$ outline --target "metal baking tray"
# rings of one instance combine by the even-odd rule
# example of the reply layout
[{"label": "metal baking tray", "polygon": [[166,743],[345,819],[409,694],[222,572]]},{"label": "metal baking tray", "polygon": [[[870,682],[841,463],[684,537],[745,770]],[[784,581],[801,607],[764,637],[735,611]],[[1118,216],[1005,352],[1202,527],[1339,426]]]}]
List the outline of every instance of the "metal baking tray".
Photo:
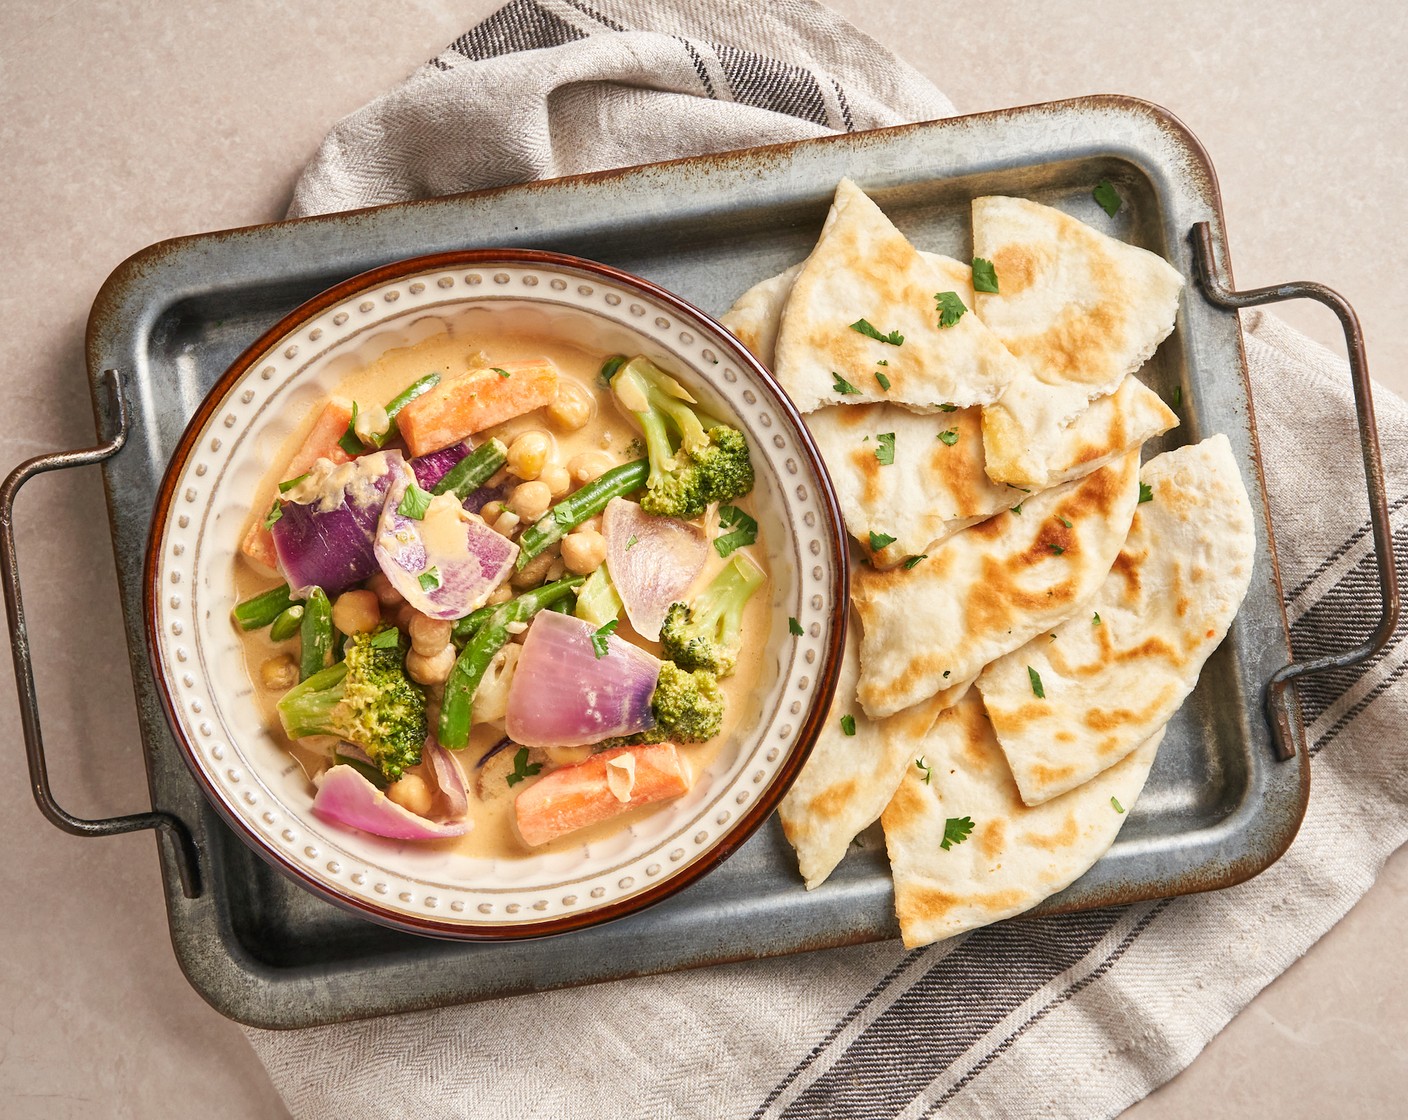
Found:
[{"label": "metal baking tray", "polygon": [[[1270,865],[1291,842],[1308,800],[1308,757],[1293,692],[1267,683],[1324,665],[1293,666],[1266,506],[1235,304],[1319,293],[1298,288],[1239,296],[1229,291],[1225,235],[1214,173],[1198,142],[1163,109],[1130,99],[1101,97],[918,124],[163,242],[139,253],[115,270],[95,300],[88,327],[87,362],[101,447],[42,458],[15,470],[0,497],[0,544],[31,767],[41,808],[59,826],[93,835],[157,826],[173,944],[191,984],[219,1011],[248,1025],[298,1027],[630,976],[889,938],[897,934],[884,844],[869,833],[821,889],[805,892],[775,819],[713,875],[647,912],[598,928],[537,941],[476,945],[432,941],[371,924],[316,898],[268,866],[228,830],[198,792],[163,718],[142,636],[141,569],[154,497],[170,452],[206,390],[245,347],[296,304],[349,276],[403,257],[475,246],[539,247],[584,256],[635,272],[718,314],[746,287],[800,260],[811,249],[838,179],[854,177],[919,247],[969,256],[968,202],[979,193],[1021,194],[1094,220],[1093,185],[1109,178],[1126,201],[1113,222],[1116,235],[1167,257],[1189,279],[1176,329],[1142,375],[1169,399],[1180,389],[1182,424],[1152,450],[1227,433],[1253,496],[1258,552],[1250,591],[1231,632],[1169,730],[1146,789],[1113,849],[1082,879],[1044,905],[1047,911],[1087,908],[1231,885]],[[9,516],[16,490],[36,472],[89,462],[101,462],[154,813],[100,822],[77,821],[52,802],[45,779]],[[1377,465],[1371,413],[1362,412],[1366,467]],[[1395,600],[1388,565],[1385,618]],[[1355,377],[1367,387],[1360,345]],[[1368,656],[1372,643],[1334,661]]]}]

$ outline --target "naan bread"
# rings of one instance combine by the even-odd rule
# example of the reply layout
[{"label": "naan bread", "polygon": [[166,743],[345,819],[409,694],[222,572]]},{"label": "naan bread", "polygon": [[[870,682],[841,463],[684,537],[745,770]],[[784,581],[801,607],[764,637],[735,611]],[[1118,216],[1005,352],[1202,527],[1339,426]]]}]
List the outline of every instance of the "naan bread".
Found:
[{"label": "naan bread", "polygon": [[[1016,505],[1024,491],[990,481],[986,472],[979,409],[965,409],[937,416],[921,415],[887,403],[827,407],[807,415],[806,422],[833,481],[848,530],[877,567],[889,568],[912,556],[924,554],[959,530]],[[1158,396],[1131,376],[1112,395],[1098,399],[1061,436],[1046,467],[1052,485],[1086,475],[1177,424],[1177,418]],[[878,434],[893,434],[893,464],[883,465],[877,457]],[[896,539],[878,552],[870,547],[871,532]]]},{"label": "naan bread", "polygon": [[[985,715],[978,691],[971,689],[956,706],[944,712],[914,754],[928,767],[929,783],[920,767],[910,764],[882,819],[894,880],[896,910],[905,947],[916,948],[1022,912],[1068,886],[1108,850],[1144,785],[1162,735],[1162,729],[1129,756],[1082,787],[1033,809],[1024,805]],[[965,840],[943,849],[947,820],[968,818],[974,827]]]},{"label": "naan bread", "polygon": [[[835,697],[817,744],[778,810],[783,832],[797,853],[799,868],[809,890],[821,884],[846,854],[853,838],[877,819],[894,793],[918,743],[928,731],[944,706],[939,698],[930,699],[881,721],[869,720],[854,699],[859,670],[859,627],[854,622],[848,629],[846,647]],[[855,720],[855,735],[845,735],[839,721],[847,714]]]},{"label": "naan bread", "polygon": [[1137,500],[1139,453],[1135,451],[1082,479],[1021,499],[1021,513],[1007,511],[952,536],[912,569],[859,570],[853,578],[852,594],[863,623],[859,696],[867,714],[879,720],[978,673],[983,666],[1070,617],[1099,589],[1128,533]]},{"label": "naan bread", "polygon": [[795,280],[803,268],[805,260],[792,266],[781,273],[758,282],[742,294],[718,320],[757,358],[770,369],[774,365],[776,340],[782,313]]},{"label": "naan bread", "polygon": [[998,294],[977,293],[975,311],[1015,357],[1022,370],[996,404],[985,408],[983,422],[988,474],[996,481],[1039,487],[1049,482],[1045,465],[1062,430],[1097,396],[1113,392],[1125,377],[1144,363],[1173,329],[1183,278],[1159,256],[1109,237],[1058,210],[1019,198],[985,197],[973,201],[974,256],[992,261],[999,286]]},{"label": "naan bread", "polygon": [[[944,402],[961,407],[994,402],[1018,371],[1017,363],[975,315],[965,314],[951,326],[941,329],[935,295],[953,290],[968,309],[973,305],[968,266],[946,259],[937,262],[920,254],[852,181],[842,180],[818,242],[794,281],[782,313],[776,344],[774,370],[782,386],[803,413],[837,402],[891,401],[922,411],[937,411]],[[851,329],[862,318],[883,335],[898,332],[903,344],[891,345]],[[835,374],[854,386],[858,393],[841,395],[835,388]],[[886,390],[875,375],[879,371],[889,380]]]},{"label": "naan bread", "polygon": [[[1226,436],[1218,434],[1197,445],[1180,448],[1152,458],[1140,473],[1153,498],[1137,507],[1127,541],[1102,587],[1081,614],[990,665],[977,680],[995,731],[1026,804],[1037,805],[1079,786],[1128,754],[1167,722],[1194,686],[1207,658],[1222,640],[1249,586],[1255,548],[1251,506]],[[1039,674],[1045,698],[1035,697],[1028,669]]]}]

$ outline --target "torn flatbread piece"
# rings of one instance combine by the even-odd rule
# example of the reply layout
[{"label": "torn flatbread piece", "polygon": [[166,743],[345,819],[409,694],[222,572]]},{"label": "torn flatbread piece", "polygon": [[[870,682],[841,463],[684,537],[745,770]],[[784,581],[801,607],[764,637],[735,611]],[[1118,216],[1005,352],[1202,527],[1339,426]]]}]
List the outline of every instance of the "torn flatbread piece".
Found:
[{"label": "torn flatbread piece", "polygon": [[1145,464],[1140,475],[1150,499],[1138,505],[1127,539],[1108,577],[1087,608],[1069,621],[990,665],[977,681],[995,730],[1025,803],[1038,805],[1086,782],[1127,755],[1169,720],[1195,685],[1206,660],[1223,639],[1249,585],[1256,548],[1251,506],[1227,437],[1218,434],[1198,444],[1163,453]]},{"label": "torn flatbread piece", "polygon": [[[848,630],[846,648],[834,699],[820,735],[802,771],[779,807],[779,817],[785,836],[796,851],[801,874],[808,890],[824,882],[848,851],[854,837],[879,818],[894,793],[918,743],[927,732],[945,705],[937,696],[878,722],[868,719],[854,698],[859,671],[859,626],[853,623]],[[853,722],[842,726],[842,719],[848,715]]]},{"label": "torn flatbread piece", "polygon": [[[979,409],[965,409],[932,417],[884,403],[824,408],[809,414],[805,420],[831,476],[847,527],[875,567],[888,568],[925,553],[961,529],[1016,505],[1025,491],[987,478]],[[1047,466],[1052,485],[1089,474],[1177,424],[1177,418],[1156,394],[1130,376],[1113,395],[1099,399],[1064,432]]]},{"label": "torn flatbread piece", "polygon": [[919,947],[1024,912],[1072,883],[1109,849],[1143,788],[1163,734],[1162,729],[1115,766],[1083,786],[1035,808],[1024,805],[974,689],[941,715],[919,747],[882,819],[894,881],[896,911],[905,948]]},{"label": "torn flatbread piece", "polygon": [[775,346],[782,313],[795,280],[804,266],[804,260],[774,276],[762,280],[745,291],[720,318],[720,322],[757,358],[767,367],[772,368],[775,358]]},{"label": "torn flatbread piece", "polygon": [[870,718],[881,719],[978,673],[982,667],[1075,614],[1100,588],[1128,533],[1138,496],[1139,453],[1135,451],[1079,480],[1014,501],[1012,509],[953,535],[914,567],[878,571],[864,567],[853,576],[852,595],[863,624],[859,699]]},{"label": "torn flatbread piece", "polygon": [[817,245],[793,282],[784,307],[776,341],[774,369],[779,382],[803,413],[827,404],[889,401],[922,411],[937,411],[945,404],[963,407],[994,402],[1019,370],[1014,360],[974,314],[943,318],[937,296],[950,291],[970,310],[973,301],[966,264],[920,254],[855,184],[842,179]]},{"label": "torn flatbread piece", "polygon": [[999,291],[975,295],[977,314],[1022,367],[998,402],[985,408],[983,422],[988,474],[996,481],[1039,487],[1048,483],[1047,463],[1063,429],[1096,397],[1114,392],[1124,378],[1145,363],[1173,328],[1183,279],[1170,264],[1155,254],[1112,238],[1056,209],[1020,198],[984,197],[973,201],[974,256],[991,261]]}]

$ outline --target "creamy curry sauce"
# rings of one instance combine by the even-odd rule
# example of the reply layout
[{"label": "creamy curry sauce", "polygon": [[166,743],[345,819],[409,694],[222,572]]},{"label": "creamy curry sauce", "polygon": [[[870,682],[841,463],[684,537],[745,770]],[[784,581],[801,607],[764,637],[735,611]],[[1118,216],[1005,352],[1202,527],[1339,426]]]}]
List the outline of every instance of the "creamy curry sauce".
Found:
[{"label": "creamy curry sauce", "polygon": [[[618,411],[612,395],[601,388],[598,376],[604,356],[527,335],[495,335],[492,340],[462,337],[453,327],[446,333],[408,347],[393,349],[340,383],[336,394],[352,400],[383,403],[427,373],[458,374],[467,369],[546,357],[556,365],[562,378],[585,387],[594,405],[590,421],[576,432],[562,432],[538,410],[469,437],[476,446],[494,435],[507,445],[523,431],[546,431],[554,445],[547,462],[565,464],[581,451],[602,450],[612,456],[613,466],[639,456],[631,444],[640,436],[632,422]],[[568,849],[607,838],[670,803],[647,805],[532,848],[518,836],[513,814],[513,800],[533,779],[509,787],[514,749],[504,749],[482,767],[476,763],[505,736],[501,722],[474,724],[468,746],[457,754],[469,786],[469,815],[475,825],[464,837],[416,842],[478,858],[517,858]],[[756,693],[770,621],[770,578],[749,600],[743,616],[743,641],[734,673],[718,682],[727,702],[720,733],[704,743],[676,745],[696,783],[732,740],[735,728],[759,712],[760,700]],[[267,726],[311,778],[328,765],[334,740],[321,738],[287,739],[275,706],[283,692],[263,687],[259,668],[268,659],[296,650],[296,642],[272,642],[266,629],[243,634],[246,665]],[[252,510],[265,512],[276,498],[286,465],[302,444],[322,407],[321,400],[287,438],[253,495]],[[273,577],[239,555],[234,575],[237,601],[267,591]],[[532,753],[550,766],[578,762],[592,754],[591,746]],[[684,598],[693,599],[725,564],[711,547],[708,562]],[[636,634],[623,610],[616,634],[660,657],[660,646]],[[757,546],[745,550],[766,573],[769,568],[764,550]],[[433,731],[440,688],[429,689]],[[750,496],[733,503],[756,517]],[[240,538],[264,516],[257,511],[242,528]],[[515,482],[502,470],[487,485]],[[406,772],[423,774],[423,764]]]}]

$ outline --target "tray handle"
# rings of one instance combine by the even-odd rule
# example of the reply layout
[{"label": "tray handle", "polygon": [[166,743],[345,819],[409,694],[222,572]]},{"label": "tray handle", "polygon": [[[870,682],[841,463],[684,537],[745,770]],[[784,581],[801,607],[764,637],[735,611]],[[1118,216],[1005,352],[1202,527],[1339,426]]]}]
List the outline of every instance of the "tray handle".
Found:
[{"label": "tray handle", "polygon": [[1342,325],[1347,349],[1368,498],[1380,593],[1380,621],[1368,639],[1351,649],[1302,662],[1293,661],[1273,674],[1265,689],[1264,704],[1278,758],[1287,760],[1295,755],[1294,725],[1289,686],[1296,678],[1356,664],[1372,656],[1386,644],[1397,627],[1400,605],[1383,465],[1376,423],[1362,329],[1355,310],[1340,294],[1321,284],[1301,281],[1237,292],[1222,277],[1208,222],[1199,222],[1193,226],[1191,237],[1198,276],[1207,299],[1219,306],[1233,310],[1301,298],[1316,300],[1334,312]]},{"label": "tray handle", "polygon": [[24,739],[33,796],[41,812],[52,824],[66,832],[83,837],[108,836],[152,828],[165,835],[171,846],[183,892],[186,898],[197,898],[201,891],[196,849],[187,825],[169,813],[158,811],[92,820],[75,817],[58,805],[51,790],[43,746],[29,639],[22,601],[13,522],[14,502],[21,487],[32,478],[45,472],[100,463],[118,453],[128,439],[129,419],[118,370],[104,370],[104,380],[116,417],[116,432],[109,440],[91,448],[53,453],[32,458],[15,468],[0,486],[0,580],[8,622]]}]

